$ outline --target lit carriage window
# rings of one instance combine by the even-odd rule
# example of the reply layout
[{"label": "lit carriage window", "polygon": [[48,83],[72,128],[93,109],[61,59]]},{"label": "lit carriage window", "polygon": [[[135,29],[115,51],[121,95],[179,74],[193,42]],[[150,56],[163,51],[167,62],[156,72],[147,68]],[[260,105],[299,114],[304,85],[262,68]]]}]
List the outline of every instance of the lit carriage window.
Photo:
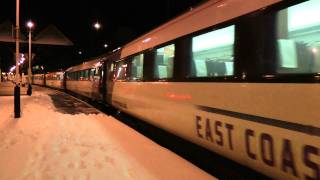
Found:
[{"label": "lit carriage window", "polygon": [[115,79],[118,80],[125,80],[127,75],[126,72],[127,74],[127,63],[124,61],[119,61],[118,63],[117,61],[116,68],[116,72],[115,76],[116,74]]},{"label": "lit carriage window", "polygon": [[114,72],[114,68],[115,64],[113,63],[110,64],[110,70],[109,68],[110,72]]},{"label": "lit carriage window", "polygon": [[84,71],[79,71],[79,80],[83,80],[84,76]]},{"label": "lit carriage window", "polygon": [[93,81],[94,80],[95,70],[96,69],[90,69],[90,79],[89,80]]},{"label": "lit carriage window", "polygon": [[142,79],[143,77],[143,63],[144,55],[142,54],[135,56],[132,58],[131,71],[131,79],[136,80]]},{"label": "lit carriage window", "polygon": [[217,77],[232,76],[234,73],[234,46],[235,26],[233,25],[221,29],[212,31],[192,38],[192,67],[191,77]]},{"label": "lit carriage window", "polygon": [[282,74],[293,74],[291,73],[301,74],[316,73],[320,72],[320,4],[320,0],[311,0],[290,7],[286,9],[282,10],[277,13],[277,39],[278,54],[277,73]]},{"label": "lit carriage window", "polygon": [[78,71],[76,73],[77,77],[76,80],[81,80],[81,73],[82,72]]},{"label": "lit carriage window", "polygon": [[89,80],[89,70],[85,70],[84,73],[84,80]]},{"label": "lit carriage window", "polygon": [[172,78],[173,74],[174,59],[175,49],[175,45],[173,44],[166,46],[158,49],[156,50],[154,74],[156,79],[163,79]]}]

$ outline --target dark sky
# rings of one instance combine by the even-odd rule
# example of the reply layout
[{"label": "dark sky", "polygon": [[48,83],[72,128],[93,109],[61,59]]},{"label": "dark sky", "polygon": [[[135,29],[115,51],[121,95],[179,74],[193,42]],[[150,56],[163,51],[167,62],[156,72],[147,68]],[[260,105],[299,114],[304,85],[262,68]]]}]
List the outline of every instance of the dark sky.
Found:
[{"label": "dark sky", "polygon": [[[75,45],[72,47],[67,47],[35,46],[33,50],[37,53],[36,64],[44,64],[48,70],[52,70],[76,64],[83,61],[87,58],[96,56],[114,49],[153,29],[158,26],[195,6],[205,0],[159,0],[139,1],[127,0],[129,1],[119,0],[115,1],[107,0],[34,0],[21,0],[21,17],[20,25],[23,33],[25,22],[29,19],[33,19],[36,23],[36,28],[34,34],[36,34],[48,25],[53,24],[59,28]],[[15,0],[3,0],[0,10],[0,23],[8,19],[15,23]],[[14,51],[14,45],[2,44],[0,51],[0,61],[2,68],[7,68],[8,64],[13,64],[13,60],[8,55]],[[92,25],[98,20],[102,25],[102,29],[96,31]],[[102,47],[106,42],[110,46],[107,48]],[[81,55],[77,54],[80,49],[84,53]],[[22,47],[22,51],[26,51],[27,47]],[[11,61],[7,63],[2,61]]]}]

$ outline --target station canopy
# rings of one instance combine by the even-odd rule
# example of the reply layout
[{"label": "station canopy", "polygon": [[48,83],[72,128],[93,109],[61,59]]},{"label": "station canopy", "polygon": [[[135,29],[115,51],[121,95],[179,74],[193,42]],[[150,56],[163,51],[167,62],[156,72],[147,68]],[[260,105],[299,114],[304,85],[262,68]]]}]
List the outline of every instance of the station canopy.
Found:
[{"label": "station canopy", "polygon": [[[39,33],[32,39],[32,44],[47,45],[68,46],[72,46],[73,42],[66,37],[57,27],[53,25],[49,25]],[[14,43],[15,41],[15,29],[13,23],[9,21],[6,21],[0,24],[0,42],[5,42]],[[20,34],[20,42],[23,43],[27,43],[28,41],[26,36],[22,34]]]}]

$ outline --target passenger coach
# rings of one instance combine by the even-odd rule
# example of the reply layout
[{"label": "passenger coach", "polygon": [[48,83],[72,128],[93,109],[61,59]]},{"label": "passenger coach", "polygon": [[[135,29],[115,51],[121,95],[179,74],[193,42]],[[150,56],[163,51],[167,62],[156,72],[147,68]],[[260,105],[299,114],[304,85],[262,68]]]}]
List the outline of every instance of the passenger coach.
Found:
[{"label": "passenger coach", "polygon": [[184,138],[272,177],[282,179],[320,179],[320,115],[318,111],[320,104],[320,75],[320,1],[316,0],[303,1],[289,0],[246,0],[230,0],[218,1],[212,0],[144,35],[123,47],[120,59],[114,63],[114,83],[111,104],[123,111]]},{"label": "passenger coach", "polygon": [[60,71],[58,72],[54,72],[48,73],[45,75],[46,79],[46,81],[45,85],[52,88],[60,89],[64,89],[64,72]]},{"label": "passenger coach", "polygon": [[33,77],[33,84],[38,85],[44,86],[45,84],[45,75],[43,74],[34,74]]},{"label": "passenger coach", "polygon": [[66,89],[68,90],[84,96],[87,97],[94,99],[102,100],[101,92],[102,82],[102,66],[101,59],[97,58],[99,59],[92,60],[84,63],[80,65],[69,68],[66,72]]},{"label": "passenger coach", "polygon": [[[176,18],[127,44],[119,51],[107,54],[77,66],[69,68],[66,72],[66,89],[84,96],[110,104],[122,111],[242,164],[277,179],[320,179],[320,115],[318,111],[320,104],[320,0],[211,0]],[[34,83],[43,84],[43,76],[34,74]]]}]

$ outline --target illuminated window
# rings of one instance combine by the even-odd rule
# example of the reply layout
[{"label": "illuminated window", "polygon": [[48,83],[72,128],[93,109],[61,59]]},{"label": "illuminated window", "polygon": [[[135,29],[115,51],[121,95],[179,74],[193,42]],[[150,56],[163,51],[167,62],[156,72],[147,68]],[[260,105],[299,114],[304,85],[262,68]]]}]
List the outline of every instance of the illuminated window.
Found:
[{"label": "illuminated window", "polygon": [[134,80],[142,79],[143,77],[143,64],[144,56],[143,54],[139,54],[141,55],[134,56],[132,60],[131,69],[131,78]]},{"label": "illuminated window", "polygon": [[221,29],[209,32],[192,38],[192,67],[193,67],[191,75],[193,77],[209,77],[230,76],[234,74],[234,65],[233,60],[234,46],[235,26],[233,25],[228,27]]},{"label": "illuminated window", "polygon": [[92,81],[94,80],[95,70],[93,67],[91,70],[90,68],[90,72],[89,74],[90,76],[89,75],[89,80]]},{"label": "illuminated window", "polygon": [[80,71],[80,80],[84,80],[85,76],[84,78],[85,75],[85,72],[84,71]]},{"label": "illuminated window", "polygon": [[286,9],[282,10],[277,13],[277,39],[278,55],[277,72],[281,74],[287,74],[296,73],[300,74],[315,73],[320,72],[320,58],[319,54],[320,48],[320,0],[311,0],[290,7]]},{"label": "illuminated window", "polygon": [[174,58],[175,51],[175,47],[174,44],[172,44],[158,49],[156,50],[154,74],[156,79],[163,79],[172,78],[173,74]]},{"label": "illuminated window", "polygon": [[83,80],[89,80],[89,70],[84,70],[83,73]]},{"label": "illuminated window", "polygon": [[116,68],[115,79],[118,80],[126,80],[127,74],[127,63],[124,61],[119,61],[118,63],[117,61]]}]

